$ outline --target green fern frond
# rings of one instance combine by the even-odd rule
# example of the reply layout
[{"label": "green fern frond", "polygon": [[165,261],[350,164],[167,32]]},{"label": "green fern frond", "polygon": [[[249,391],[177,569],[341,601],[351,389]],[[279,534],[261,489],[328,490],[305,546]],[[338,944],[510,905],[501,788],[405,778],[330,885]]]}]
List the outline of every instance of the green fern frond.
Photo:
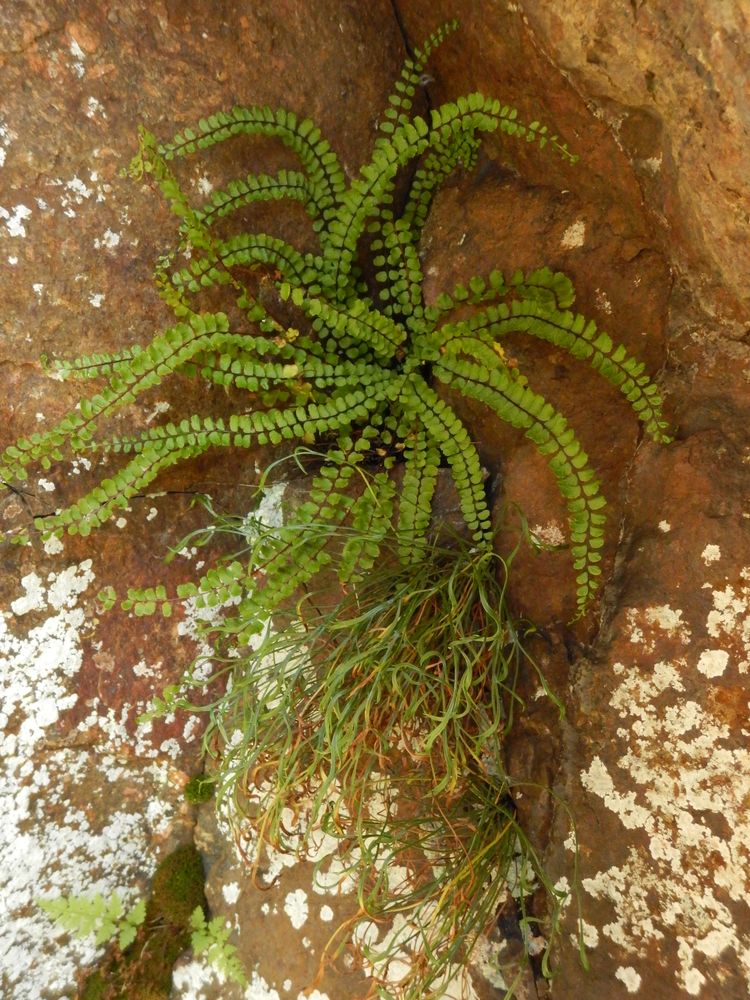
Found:
[{"label": "green fern frond", "polygon": [[396,487],[392,477],[386,472],[380,472],[365,481],[363,493],[352,503],[348,516],[353,533],[343,546],[338,566],[338,575],[342,583],[355,583],[364,578],[379,556],[383,542],[392,529],[393,503]]},{"label": "green fern frond", "polygon": [[361,342],[369,348],[375,356],[387,362],[393,358],[396,352],[406,339],[406,331],[384,314],[369,308],[366,302],[360,298],[354,298],[341,305],[327,302],[323,299],[309,297],[299,288],[292,290],[282,286],[281,290],[282,298],[291,297],[292,302],[310,317],[319,319],[329,335],[340,342],[344,338]]},{"label": "green fern frond", "polygon": [[418,426],[407,438],[404,453],[403,478],[399,497],[397,529],[396,533],[401,561],[405,565],[422,556],[426,547],[428,530],[432,514],[432,502],[437,483],[440,458],[439,450],[422,427]]},{"label": "green fern frond", "polygon": [[267,107],[236,107],[230,112],[219,112],[201,120],[195,128],[186,128],[170,142],[158,146],[158,152],[166,161],[207,149],[235,135],[265,135],[279,138],[283,144],[296,153],[305,169],[316,198],[328,206],[336,206],[346,186],[344,175],[336,155],[313,122],[308,119],[300,119],[292,112],[285,109],[273,110]]},{"label": "green fern frond", "polygon": [[389,96],[386,108],[378,130],[385,136],[392,134],[395,128],[409,121],[416,89],[420,85],[430,55],[445,39],[450,34],[458,28],[458,20],[453,20],[442,25],[423,42],[404,63],[402,70],[392,92]]},{"label": "green fern frond", "polygon": [[462,513],[475,541],[489,543],[492,535],[490,513],[487,505],[483,473],[479,456],[464,426],[449,406],[426,383],[420,376],[413,374],[407,379],[404,391],[418,401],[420,418],[431,438],[437,445],[449,464],[458,494]]},{"label": "green fern frond", "polygon": [[231,181],[226,188],[212,193],[209,202],[195,212],[196,219],[203,224],[210,226],[219,219],[227,217],[246,205],[256,202],[287,199],[300,202],[313,220],[320,218],[326,206],[317,199],[317,192],[308,178],[301,172],[281,170],[275,175],[249,175],[245,178]]},{"label": "green fern frond", "polygon": [[417,334],[424,328],[421,322],[424,314],[423,291],[423,276],[414,233],[402,219],[395,222],[385,221],[380,229],[381,238],[372,241],[370,249],[374,254],[373,265],[381,270],[376,272],[375,278],[379,286],[377,296],[379,307],[385,315],[395,318],[402,317],[407,327]]},{"label": "green fern frond", "polygon": [[645,366],[627,353],[623,346],[615,344],[607,333],[599,331],[595,322],[568,310],[560,311],[550,307],[545,300],[524,298],[489,308],[465,321],[445,325],[437,332],[436,343],[450,354],[466,349],[471,341],[493,344],[495,340],[510,332],[525,332],[565,350],[578,359],[585,360],[624,395],[651,437],[659,443],[668,443],[671,439],[665,431],[668,426],[661,412],[661,396],[657,387],[644,372]]},{"label": "green fern frond", "polygon": [[419,167],[415,173],[402,219],[414,234],[416,238],[421,234],[436,192],[440,186],[456,169],[460,165],[469,171],[475,164],[480,142],[470,129],[464,133],[459,133],[452,141],[436,144],[435,151],[425,158],[423,165]]},{"label": "green fern frond", "polygon": [[217,284],[229,284],[232,280],[231,269],[238,266],[271,268],[279,271],[285,280],[302,286],[313,285],[318,290],[321,277],[325,272],[321,261],[299,253],[281,239],[263,234],[250,234],[244,233],[225,241],[216,241],[210,256],[198,258],[190,263],[189,267],[173,272],[171,280],[174,285],[194,293]]},{"label": "green fern frond", "polygon": [[435,367],[435,374],[440,380],[492,409],[501,419],[525,432],[548,462],[557,480],[558,488],[568,507],[570,534],[576,577],[579,614],[583,614],[599,583],[601,555],[598,550],[603,544],[604,515],[600,513],[605,504],[586,454],[566,420],[543,398],[513,380],[504,368],[487,369],[461,360],[446,359]]},{"label": "green fern frond", "polygon": [[144,491],[162,471],[177,464],[183,463],[204,453],[213,444],[209,439],[201,443],[185,444],[168,449],[160,448],[143,448],[128,464],[100,483],[75,503],[53,515],[45,516],[41,521],[44,538],[57,535],[64,531],[71,535],[78,534],[86,536],[107,521],[117,511],[127,506],[130,500]]}]

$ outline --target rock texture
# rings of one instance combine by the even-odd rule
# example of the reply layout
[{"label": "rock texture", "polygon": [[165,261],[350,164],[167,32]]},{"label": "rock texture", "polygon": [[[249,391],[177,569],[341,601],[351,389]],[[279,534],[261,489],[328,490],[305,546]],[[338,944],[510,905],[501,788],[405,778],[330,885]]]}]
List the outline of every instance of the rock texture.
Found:
[{"label": "rock texture", "polygon": [[[137,125],[144,123],[165,138],[205,114],[239,103],[283,104],[318,120],[348,170],[356,170],[369,145],[373,125],[402,59],[402,41],[386,0],[362,11],[356,3],[186,4],[159,1],[152,5],[20,1],[0,8],[0,267],[4,291],[0,335],[2,445],[58,419],[78,398],[77,386],[52,381],[42,373],[39,356],[71,357],[143,343],[172,320],[150,280],[155,258],[174,240],[175,226],[158,193],[119,176],[137,147]],[[70,996],[77,968],[95,958],[94,949],[67,941],[32,903],[35,896],[119,891],[129,900],[146,888],[157,858],[192,835],[193,816],[182,800],[182,786],[198,765],[201,719],[184,717],[137,728],[135,719],[164,684],[177,679],[197,651],[190,639],[191,616],[147,623],[116,613],[101,617],[94,595],[108,583],[137,585],[193,577],[201,568],[201,551],[191,547],[168,568],[162,564],[169,546],[208,519],[192,502],[198,492],[214,493],[230,512],[246,510],[258,476],[252,458],[243,466],[233,459],[208,459],[159,482],[157,495],[137,499],[95,542],[2,549],[0,656],[4,703],[0,721],[4,762],[2,869],[12,871],[12,890],[2,895],[2,994],[14,999]],[[2,492],[0,518],[4,532],[80,495],[101,471],[81,460],[69,476],[56,470],[32,478],[22,494]],[[183,181],[202,193],[261,162],[267,170],[295,162],[273,143],[237,143],[184,169]],[[222,401],[189,381],[176,379],[153,393],[126,426],[134,431],[167,413],[207,412]],[[312,237],[305,213],[258,212],[258,225],[304,246]]]},{"label": "rock texture", "polygon": [[[20,1],[0,8],[0,261],[4,292],[0,346],[2,444],[60,416],[76,399],[75,387],[48,381],[38,356],[69,356],[142,342],[169,320],[150,283],[151,267],[175,230],[157,195],[120,178],[142,120],[163,136],[217,108],[240,102],[284,104],[316,119],[351,173],[357,169],[404,51],[449,17],[461,16],[462,28],[434,58],[425,100],[433,104],[476,89],[503,97],[525,117],[545,119],[582,155],[575,169],[533,147],[489,138],[475,173],[454,178],[435,204],[422,249],[431,296],[478,271],[548,264],[569,272],[579,290],[579,306],[663,374],[676,443],[665,449],[643,442],[625,404],[584,367],[520,337],[508,343],[530,382],[567,414],[601,473],[611,515],[604,590],[597,615],[570,628],[571,584],[565,551],[519,552],[514,565],[514,601],[541,626],[535,657],[568,708],[563,724],[529,675],[528,707],[508,748],[521,813],[562,888],[576,886],[569,817],[577,824],[583,931],[592,970],[584,972],[569,941],[578,917],[572,895],[550,994],[557,1000],[639,996],[663,1000],[745,998],[750,980],[747,717],[750,652],[750,395],[748,210],[748,16],[739,0],[694,9],[658,0],[625,4],[423,0],[184,4],[163,0],[150,5]],[[165,494],[139,500],[94,543],[1,550],[0,670],[3,688],[3,865],[14,873],[1,924],[3,991],[15,1000],[70,996],[77,971],[95,952],[58,936],[33,905],[34,896],[119,890],[129,899],[145,888],[157,859],[195,832],[180,790],[198,763],[200,720],[174,719],[143,732],[134,722],[154,691],[176,678],[193,654],[189,620],[143,625],[125,615],[101,617],[93,597],[102,585],[125,578],[137,584],[199,570],[200,549],[163,569],[165,547],[206,520],[192,497],[210,491],[230,511],[246,507],[257,475],[253,466],[209,458],[161,482]],[[301,948],[280,958],[247,950],[260,964],[246,997],[300,996],[331,927],[328,915],[341,901],[303,899],[305,871],[290,870],[267,902],[253,889],[204,813],[198,837],[213,868],[208,892],[216,911],[240,915],[248,938],[285,950],[289,925],[299,932]],[[539,540],[555,545],[565,532],[563,510],[548,471],[532,448],[473,409],[466,414],[498,490],[496,512],[518,503]],[[97,472],[81,462],[69,477],[52,470],[0,501],[0,522],[6,530],[78,495]],[[243,159],[273,169],[291,162],[274,145],[239,142],[185,168],[184,179],[198,191],[225,182]],[[175,379],[131,417],[136,430],[159,416],[216,405],[205,390]],[[229,995],[204,967],[187,960],[174,977],[179,1000]],[[261,209],[257,224],[303,245],[311,234],[302,215]],[[362,980],[344,968],[312,997],[348,1000]],[[509,518],[503,545],[513,545],[519,533]],[[534,783],[553,787],[556,797],[534,791]],[[25,974],[30,954],[40,975]]]},{"label": "rock texture", "polygon": [[728,0],[698,8],[639,0],[627,5],[604,0],[566,4],[564,8],[532,0],[517,4],[537,43],[607,125],[632,166],[652,217],[668,236],[677,263],[690,277],[691,287],[705,305],[743,324],[749,310],[750,261],[746,249],[750,198],[750,55],[745,41],[750,27],[750,14],[742,0]]},{"label": "rock texture", "polygon": [[[567,721],[561,726],[544,701],[532,700],[508,752],[513,772],[556,785],[559,803],[529,789],[517,803],[568,888],[574,883],[570,813],[577,823],[583,930],[592,970],[584,974],[573,950],[561,946],[552,997],[744,997],[748,991],[747,822],[748,590],[747,586],[748,406],[750,351],[742,338],[747,326],[747,222],[747,55],[739,43],[747,13],[731,2],[704,12],[680,12],[667,3],[551,5],[531,1],[513,4],[487,2],[462,11],[463,30],[437,55],[433,101],[467,88],[500,93],[528,117],[550,119],[583,159],[566,177],[548,156],[529,166],[529,150],[493,149],[484,169],[442,196],[431,219],[425,264],[437,281],[472,274],[481,259],[512,263],[536,252],[574,276],[584,308],[655,365],[667,358],[664,381],[677,439],[668,449],[640,443],[614,398],[602,400],[586,374],[537,349],[514,349],[532,379],[569,414],[601,474],[621,536],[610,551],[609,578],[597,626],[568,632],[558,584],[567,572],[560,552],[516,561],[515,597],[545,629],[547,639],[537,647],[538,662],[558,691],[569,691]],[[480,419],[479,440],[503,470],[504,492],[496,508],[514,499],[548,540],[556,539],[560,510],[544,468],[521,443],[490,444]],[[406,33],[416,40],[453,6],[415,1],[399,4]],[[573,933],[577,915],[572,901],[566,918]]]}]

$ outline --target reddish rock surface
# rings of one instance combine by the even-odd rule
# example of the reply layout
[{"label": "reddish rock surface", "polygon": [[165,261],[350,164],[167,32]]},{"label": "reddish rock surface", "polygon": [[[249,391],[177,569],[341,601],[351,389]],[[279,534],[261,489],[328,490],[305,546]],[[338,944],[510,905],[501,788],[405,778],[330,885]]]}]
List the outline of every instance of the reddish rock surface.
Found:
[{"label": "reddish rock surface", "polygon": [[[541,843],[556,821],[558,846],[566,835],[569,808],[578,826],[584,926],[592,970],[585,975],[571,949],[560,948],[561,970],[551,996],[744,997],[748,990],[747,831],[747,421],[750,351],[739,338],[747,322],[745,255],[736,253],[747,232],[747,104],[734,31],[744,20],[738,4],[723,4],[707,19],[682,19],[665,3],[611,9],[604,3],[559,8],[532,2],[509,5],[491,2],[462,11],[463,28],[435,58],[433,102],[469,88],[499,94],[529,117],[549,119],[583,159],[568,175],[548,156],[536,158],[534,149],[488,148],[492,162],[441,196],[430,221],[425,264],[437,287],[492,264],[551,262],[574,277],[582,307],[655,367],[668,358],[664,385],[677,439],[668,449],[639,443],[627,410],[589,374],[533,346],[514,349],[530,380],[570,418],[601,474],[611,508],[610,560],[599,625],[559,630],[570,606],[564,552],[522,557],[515,563],[514,596],[546,631],[548,641],[536,644],[537,659],[557,692],[570,691],[567,721],[560,727],[551,706],[533,698],[537,681],[528,683],[530,705],[508,749],[512,772],[548,784],[558,768],[559,807],[547,796],[523,791],[517,804]],[[496,438],[479,417],[475,433],[489,462],[498,461],[504,478],[498,509],[511,498],[552,537],[562,511],[542,461],[509,433]],[[399,4],[409,36],[417,40],[434,21],[455,13],[449,4]],[[580,246],[562,248],[559,232],[578,217],[585,225]],[[552,853],[571,884],[571,854],[557,848]],[[602,314],[603,295],[613,307]]]},{"label": "reddish rock surface", "polygon": [[[59,416],[77,400],[76,385],[51,383],[38,366],[39,355],[70,356],[143,342],[170,320],[151,283],[153,260],[171,241],[175,227],[157,195],[118,176],[134,151],[136,124],[144,121],[162,137],[215,109],[241,102],[283,104],[316,119],[351,174],[364,156],[406,41],[413,45],[444,20],[460,14],[463,26],[433,59],[428,97],[433,105],[477,88],[517,105],[523,118],[547,120],[582,158],[575,168],[533,146],[488,139],[475,174],[453,178],[436,203],[422,246],[430,296],[492,267],[557,266],[575,279],[581,309],[663,374],[676,443],[664,449],[642,441],[626,403],[591,371],[541,344],[514,338],[511,350],[531,383],[569,417],[602,477],[610,514],[605,583],[596,612],[571,629],[571,582],[566,551],[520,552],[514,565],[513,601],[541,626],[534,656],[568,709],[562,724],[531,673],[525,683],[528,707],[507,750],[512,771],[528,787],[518,795],[519,810],[562,888],[575,882],[569,815],[578,826],[582,918],[592,971],[584,973],[567,938],[576,931],[574,902],[568,906],[551,997],[744,998],[749,983],[747,678],[750,660],[750,472],[747,224],[748,194],[747,15],[736,0],[681,14],[666,3],[467,3],[415,0],[364,5],[348,2],[194,5],[42,4],[28,1],[0,9],[0,267],[5,278],[0,347],[3,443]],[[229,511],[246,508],[256,471],[209,458],[165,480],[167,495],[140,501],[94,543],[79,540],[56,556],[31,547],[3,549],[1,652],[9,712],[1,718],[10,789],[3,853],[30,876],[8,896],[7,946],[34,951],[43,970],[58,960],[58,980],[43,983],[51,1000],[66,995],[77,964],[93,961],[93,952],[60,945],[31,903],[39,892],[142,891],[157,857],[193,833],[180,788],[195,766],[200,726],[178,719],[136,736],[133,721],[154,690],[178,676],[194,652],[173,623],[100,616],[92,596],[108,582],[146,583],[162,572],[161,554],[205,516],[189,504],[195,492],[212,492]],[[517,502],[541,541],[556,543],[565,528],[564,510],[544,463],[525,442],[474,408],[464,411],[488,468],[502,477],[495,511]],[[206,189],[257,163],[267,170],[292,162],[272,144],[238,142],[184,168],[187,184]],[[0,506],[4,528],[78,495],[96,471],[79,466],[75,475],[41,474]],[[206,389],[177,378],[132,415],[136,429],[163,412],[205,411],[216,402]],[[274,209],[258,211],[258,224],[303,246],[312,237],[303,217]],[[215,907],[233,913],[235,871],[225,856],[211,890]],[[246,932],[267,935],[269,954],[287,930],[284,918],[265,924],[245,898]],[[37,1000],[43,987],[20,976],[11,950],[5,986],[13,1000]],[[292,995],[308,984],[309,947],[296,961]],[[331,984],[332,1000],[349,1000],[346,978]],[[328,925],[321,920],[309,934],[317,949]],[[533,782],[552,786],[558,798],[533,792]],[[195,969],[179,996],[195,997]]]}]

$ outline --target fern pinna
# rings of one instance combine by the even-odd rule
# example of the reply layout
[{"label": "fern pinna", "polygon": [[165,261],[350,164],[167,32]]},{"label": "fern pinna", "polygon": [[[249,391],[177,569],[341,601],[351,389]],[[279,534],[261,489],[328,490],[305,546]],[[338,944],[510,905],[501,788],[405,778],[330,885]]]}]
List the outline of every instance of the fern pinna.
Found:
[{"label": "fern pinna", "polygon": [[[437,390],[441,384],[485,405],[500,418],[523,431],[547,459],[567,504],[580,614],[585,610],[599,581],[605,502],[585,452],[566,420],[507,364],[501,346],[505,334],[521,330],[585,360],[622,392],[654,440],[667,441],[658,391],[636,360],[573,308],[574,291],[566,276],[546,270],[478,275],[427,305],[418,250],[420,235],[437,188],[458,166],[472,167],[482,134],[499,131],[511,139],[547,145],[570,161],[569,150],[537,122],[520,124],[515,110],[477,92],[436,108],[427,119],[413,113],[413,98],[430,52],[456,24],[443,25],[405,64],[380,123],[371,159],[348,184],[336,155],[314,124],[288,110],[246,106],[215,114],[162,145],[144,129],[131,175],[152,177],[182,222],[179,246],[160,260],[156,276],[161,295],[174,311],[176,322],[143,347],[56,364],[60,377],[104,379],[104,385],[50,429],[14,443],[0,457],[0,477],[8,483],[23,480],[32,461],[46,468],[65,454],[97,449],[127,456],[126,462],[77,502],[44,521],[45,533],[89,533],[149,485],[162,470],[212,449],[323,442],[328,454],[294,526],[267,537],[249,565],[237,561],[219,566],[179,594],[210,604],[238,598],[238,628],[246,634],[261,625],[264,611],[275,607],[328,562],[327,537],[348,525],[358,530],[344,549],[338,570],[345,582],[365,573],[379,554],[379,539],[395,528],[404,563],[423,551],[439,465],[449,466],[474,543],[491,547],[492,527],[480,461],[469,432]],[[96,438],[98,423],[177,371],[247,392],[249,407],[227,419],[198,414],[127,437]],[[248,176],[234,181],[199,207],[191,205],[171,169],[172,163],[238,135],[275,136],[298,156],[302,170]],[[215,224],[250,203],[291,198],[304,206],[319,241],[318,253],[303,253],[270,234],[243,232],[227,238],[217,236]],[[202,311],[194,298],[203,288],[228,285],[242,320],[230,323],[225,313]],[[390,455],[356,500],[346,491],[355,471],[377,449]],[[297,309],[301,332],[281,321],[237,269],[277,289],[278,314]],[[162,588],[130,593],[124,604],[142,614],[169,605]],[[394,186],[400,169],[417,162],[403,209],[398,209]],[[358,262],[366,246],[375,268],[366,280]],[[404,463],[399,497],[389,470],[396,460]],[[253,589],[253,577],[259,566],[269,570],[265,587]],[[187,267],[176,266],[177,254],[189,251]]]}]

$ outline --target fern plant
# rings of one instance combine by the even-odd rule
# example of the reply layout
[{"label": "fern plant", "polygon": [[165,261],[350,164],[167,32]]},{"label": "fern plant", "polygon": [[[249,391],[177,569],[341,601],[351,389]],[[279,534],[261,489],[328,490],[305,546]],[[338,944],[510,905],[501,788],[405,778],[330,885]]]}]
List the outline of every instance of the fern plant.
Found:
[{"label": "fern plant", "polygon": [[[81,939],[93,936],[95,946],[107,944],[116,938],[118,949],[123,952],[135,941],[138,930],[146,918],[146,900],[142,897],[128,911],[124,911],[120,894],[114,891],[108,898],[98,894],[87,896],[63,896],[36,900],[37,905],[43,910],[64,930]],[[197,906],[190,916],[190,944],[195,956],[206,955],[206,960],[222,978],[246,987],[247,978],[234,945],[229,942],[232,931],[225,918],[218,916],[207,922],[203,907]]]},{"label": "fern plant", "polygon": [[80,938],[84,938],[93,935],[95,945],[101,945],[116,937],[119,949],[124,951],[135,939],[138,927],[142,924],[146,916],[146,900],[140,899],[129,910],[124,911],[120,895],[115,892],[107,898],[100,894],[89,896],[65,896],[37,900],[37,905],[65,930]]},{"label": "fern plant", "polygon": [[[425,118],[413,112],[413,99],[429,54],[457,24],[440,27],[405,64],[382,117],[371,158],[349,184],[333,149],[311,121],[282,108],[239,107],[212,115],[163,144],[144,129],[130,174],[156,183],[181,221],[179,244],[160,260],[155,280],[176,321],[145,346],[53,364],[59,377],[102,380],[103,384],[52,428],[15,442],[0,455],[0,479],[8,485],[23,481],[32,462],[47,468],[67,455],[96,451],[127,459],[85,496],[41,522],[44,534],[89,533],[149,486],[161,471],[214,449],[319,443],[329,452],[296,525],[325,524],[333,535],[348,523],[367,537],[345,545],[337,571],[344,582],[362,578],[377,559],[381,540],[394,528],[405,566],[424,550],[439,466],[449,467],[473,543],[489,551],[493,533],[480,460],[470,432],[439,392],[441,385],[480,403],[526,435],[547,460],[567,505],[579,614],[584,613],[599,583],[605,502],[587,456],[570,425],[508,362],[501,345],[507,333],[522,331],[583,359],[622,392],[651,437],[667,441],[659,392],[637,361],[573,307],[574,292],[569,279],[546,268],[476,276],[426,303],[418,242],[437,189],[458,166],[472,167],[483,134],[499,131],[511,141],[534,142],[573,162],[569,149],[537,121],[522,125],[515,110],[477,92],[438,107]],[[239,560],[217,567],[177,593],[208,604],[239,600],[234,629],[246,640],[261,620],[329,562],[325,532],[313,532],[301,542],[282,529],[250,567]],[[239,135],[274,136],[298,156],[302,170],[250,175],[230,183],[201,206],[192,205],[172,170],[173,163]],[[176,372],[246,393],[248,403],[227,419],[199,413],[128,436],[101,436],[100,424]],[[285,199],[299,202],[308,213],[319,244],[318,253],[301,253],[274,235],[250,232],[219,236],[220,223],[251,203]],[[172,609],[163,587],[129,592],[122,605],[140,614]],[[225,286],[234,299],[233,315],[201,309],[197,295],[211,286]],[[381,469],[354,502],[347,493],[359,466],[385,454]],[[395,193],[398,172],[417,162],[403,209]],[[391,473],[396,462],[404,464],[399,497]],[[264,588],[253,587],[259,564],[268,572]],[[360,267],[363,252],[370,253],[372,270]],[[298,327],[280,318],[295,309]],[[275,304],[261,290],[275,289]]]}]

